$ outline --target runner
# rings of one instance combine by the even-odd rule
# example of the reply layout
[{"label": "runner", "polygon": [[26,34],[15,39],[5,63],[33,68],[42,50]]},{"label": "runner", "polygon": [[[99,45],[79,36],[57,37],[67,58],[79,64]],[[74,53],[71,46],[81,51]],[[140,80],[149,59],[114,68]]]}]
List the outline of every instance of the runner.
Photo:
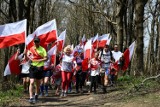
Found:
[{"label": "runner", "polygon": [[28,92],[29,84],[29,74],[30,62],[27,56],[26,51],[25,51],[19,55],[20,51],[20,49],[16,50],[18,51],[18,54],[16,54],[15,59],[19,59],[21,63],[22,64],[20,64],[22,68],[21,73],[20,75],[23,80],[24,93],[27,93]]},{"label": "runner", "polygon": [[[52,75],[53,74],[51,70],[52,68],[50,62],[50,58],[48,58],[48,59],[44,64],[44,69],[43,67],[44,73],[43,74],[44,78],[41,80],[40,91],[40,96],[43,96],[43,94],[46,98],[48,95],[48,90],[49,80]],[[45,94],[44,92],[45,89]]]},{"label": "runner", "polygon": [[[28,52],[29,52],[29,56],[28,56],[32,62],[31,61],[31,66],[29,70],[30,73],[29,74],[30,79],[29,92],[30,99],[29,100],[30,103],[35,103],[38,99],[39,89],[40,85],[40,81],[43,77],[43,72],[44,74],[43,69],[44,63],[47,59],[47,55],[46,50],[42,47],[40,45],[40,39],[37,37],[34,38],[34,44],[36,44],[32,47],[31,48]],[[36,80],[35,95],[34,97],[33,95],[33,89],[34,83]]]},{"label": "runner", "polygon": [[62,84],[61,82],[62,86],[62,91],[60,97],[66,97],[67,96],[67,92],[69,85],[70,81],[71,83],[71,78],[74,65],[76,68],[76,61],[74,59],[73,55],[71,54],[72,52],[71,46],[69,44],[68,46],[64,48],[64,55],[62,57],[62,70],[61,74],[62,78]]},{"label": "runner", "polygon": [[55,95],[59,95],[59,92],[61,84],[61,79],[62,81],[61,76],[61,69],[62,63],[60,61],[60,65],[59,63],[55,68],[55,72],[54,70],[52,77],[52,80],[54,80],[54,82],[56,89]]},{"label": "runner", "polygon": [[110,50],[108,45],[107,44],[101,52],[100,55],[100,59],[102,63],[102,67],[100,71],[101,71],[100,74],[102,78],[102,80],[103,92],[106,93],[106,89],[105,86],[107,86],[109,81],[109,74],[110,74],[109,70],[110,66],[114,59],[111,51]]},{"label": "runner", "polygon": [[[79,92],[83,93],[83,91],[82,87],[84,86],[84,82],[86,77],[85,72],[82,71],[82,66],[83,56],[83,52],[82,54],[83,50],[83,49],[80,48],[78,51],[78,54],[75,59],[77,64],[76,73],[75,75],[76,79],[76,93],[80,93]],[[79,89],[80,87],[80,91]]]}]

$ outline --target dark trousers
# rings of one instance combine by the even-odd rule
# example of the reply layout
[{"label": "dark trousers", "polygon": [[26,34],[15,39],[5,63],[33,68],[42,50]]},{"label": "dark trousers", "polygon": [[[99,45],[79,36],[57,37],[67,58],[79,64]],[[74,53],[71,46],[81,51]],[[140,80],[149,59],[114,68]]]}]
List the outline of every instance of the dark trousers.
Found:
[{"label": "dark trousers", "polygon": [[78,71],[76,74],[76,91],[79,91],[79,87],[80,89],[81,90],[82,90],[82,86],[84,86],[84,84],[86,77],[86,72]]},{"label": "dark trousers", "polygon": [[91,83],[90,92],[92,92],[92,87],[94,87],[94,92],[96,92],[97,82],[98,84],[98,77],[100,76],[97,75],[95,76],[91,76],[90,79],[91,79]]}]

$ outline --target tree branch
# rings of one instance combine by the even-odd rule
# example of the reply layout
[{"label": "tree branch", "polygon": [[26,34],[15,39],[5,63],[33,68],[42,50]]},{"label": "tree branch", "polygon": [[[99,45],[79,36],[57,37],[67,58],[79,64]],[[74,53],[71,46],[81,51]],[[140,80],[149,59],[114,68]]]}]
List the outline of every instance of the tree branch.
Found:
[{"label": "tree branch", "polygon": [[117,23],[111,20],[105,12],[99,10],[101,9],[98,9],[98,11],[93,11],[85,7],[74,2],[70,0],[67,1],[69,2],[75,6],[83,8],[88,11],[94,13],[98,13],[104,16],[108,22],[113,23],[111,24],[116,25]]},{"label": "tree branch", "polygon": [[8,15],[3,12],[1,8],[0,10],[0,14],[1,12],[8,20]]}]

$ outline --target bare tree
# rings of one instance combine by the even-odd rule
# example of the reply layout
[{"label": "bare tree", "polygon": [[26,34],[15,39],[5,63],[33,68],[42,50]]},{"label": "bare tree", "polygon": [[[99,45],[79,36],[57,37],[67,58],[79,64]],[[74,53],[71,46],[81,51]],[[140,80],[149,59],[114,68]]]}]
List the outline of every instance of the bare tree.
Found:
[{"label": "bare tree", "polygon": [[143,54],[144,52],[143,51],[144,45],[143,38],[144,40],[143,35],[144,27],[143,29],[144,15],[144,8],[147,2],[147,0],[136,0],[135,3],[135,34],[137,38],[136,37],[137,42],[136,53],[136,63],[135,61],[136,65],[136,72],[141,73],[145,72],[144,71],[144,63]]}]

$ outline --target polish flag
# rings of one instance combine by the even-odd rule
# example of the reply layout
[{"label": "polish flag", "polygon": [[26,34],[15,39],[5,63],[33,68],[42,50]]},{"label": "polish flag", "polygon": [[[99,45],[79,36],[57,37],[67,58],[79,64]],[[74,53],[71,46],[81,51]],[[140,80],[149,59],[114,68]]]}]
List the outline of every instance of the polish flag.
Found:
[{"label": "polish flag", "polygon": [[98,42],[98,47],[99,47],[103,48],[106,44],[108,40],[109,36],[109,34],[105,34],[103,35],[98,37],[99,43]]},{"label": "polish flag", "polygon": [[91,58],[92,50],[92,40],[90,40],[92,39],[88,40],[84,47],[84,60],[86,58],[90,59]]},{"label": "polish flag", "polygon": [[120,61],[115,62],[112,67],[113,68],[116,70],[123,69],[121,70],[126,71],[129,65],[129,63],[131,60],[134,50],[135,45],[135,41],[129,46],[130,47],[126,49],[123,55],[124,59],[124,64],[120,69],[120,66],[118,64]]},{"label": "polish flag", "polygon": [[82,62],[82,70],[83,72],[88,70],[89,69],[88,64],[89,61],[87,57],[86,60],[85,58]]},{"label": "polish flag", "polygon": [[20,44],[25,42],[26,32],[27,21],[26,19],[21,21],[16,22],[3,25],[0,25],[0,48],[3,48],[15,45]]},{"label": "polish flag", "polygon": [[73,57],[74,56],[77,56],[78,52],[78,49],[81,47],[78,45],[76,46],[75,47],[72,52]]},{"label": "polish flag", "polygon": [[34,41],[33,41],[35,37],[35,36],[34,32],[33,34],[29,34],[26,39],[25,42],[26,48],[29,49],[33,46],[34,46]]},{"label": "polish flag", "polygon": [[15,75],[19,75],[21,73],[21,69],[19,65],[20,65],[20,60],[15,60],[15,56],[19,53],[17,52],[12,56],[11,57],[9,60],[4,72],[4,76],[11,75],[11,74]]},{"label": "polish flag", "polygon": [[84,34],[80,43],[80,46],[84,46],[85,45],[87,40],[85,36]]},{"label": "polish flag", "polygon": [[66,34],[66,30],[62,32],[58,38],[57,43],[58,41],[57,45],[58,43],[57,48],[58,46],[58,51],[62,51],[65,43]]},{"label": "polish flag", "polygon": [[47,49],[47,46],[48,44],[57,40],[57,31],[56,20],[54,20],[56,19],[52,20],[40,26],[36,29],[34,33],[30,34],[27,38],[26,43],[26,45],[30,45],[27,47],[32,47],[33,45],[33,41],[35,36],[40,38],[40,45],[46,49]]},{"label": "polish flag", "polygon": [[52,65],[53,63],[55,66],[56,61],[56,57],[57,47],[56,45],[50,49],[47,53],[48,53],[49,58],[52,58],[50,60]]},{"label": "polish flag", "polygon": [[129,62],[130,62],[133,54],[135,45],[135,41],[128,47],[130,48],[126,49],[123,55],[124,56],[124,60],[125,62],[123,68],[122,66],[122,70],[125,70],[123,71],[127,70],[128,66],[129,66]]},{"label": "polish flag", "polygon": [[98,46],[98,33],[93,39],[92,43],[93,47],[93,48],[97,48]]}]

